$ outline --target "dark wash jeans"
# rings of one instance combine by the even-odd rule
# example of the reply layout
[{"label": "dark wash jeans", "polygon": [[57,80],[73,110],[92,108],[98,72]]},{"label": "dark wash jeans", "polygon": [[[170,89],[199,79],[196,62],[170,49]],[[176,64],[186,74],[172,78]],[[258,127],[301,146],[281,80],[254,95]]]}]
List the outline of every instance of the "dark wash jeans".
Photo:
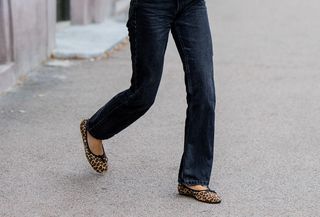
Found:
[{"label": "dark wash jeans", "polygon": [[184,79],[187,93],[187,106],[185,124],[184,150],[181,161],[178,178],[178,182],[191,185],[198,184],[209,185],[210,176],[213,162],[215,109],[215,91],[213,73],[213,54],[212,41],[207,13],[206,0],[131,0],[127,25],[129,35],[132,65],[132,71],[131,84],[129,88],[117,94],[91,117],[88,122],[88,131],[94,137],[102,140],[110,138],[128,126],[144,114],[154,103],[163,71],[164,58],[170,29],[181,58],[185,75]]}]

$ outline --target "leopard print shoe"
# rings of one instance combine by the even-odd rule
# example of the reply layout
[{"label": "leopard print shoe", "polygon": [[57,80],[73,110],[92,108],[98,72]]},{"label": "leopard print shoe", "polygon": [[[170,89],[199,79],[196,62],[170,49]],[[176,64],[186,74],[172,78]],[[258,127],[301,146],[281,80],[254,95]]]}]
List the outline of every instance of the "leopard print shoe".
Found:
[{"label": "leopard print shoe", "polygon": [[81,133],[84,146],[85,152],[86,157],[89,163],[96,172],[101,173],[106,172],[108,169],[108,159],[105,153],[104,148],[103,150],[103,154],[101,155],[97,155],[91,152],[91,151],[88,144],[87,135],[87,119],[83,119],[80,124],[80,131]]},{"label": "leopard print shoe", "polygon": [[195,190],[190,188],[183,184],[178,183],[178,190],[179,194],[193,197],[197,200],[208,203],[220,203],[222,199],[221,198],[214,190],[211,190],[208,186],[208,189],[204,190]]}]

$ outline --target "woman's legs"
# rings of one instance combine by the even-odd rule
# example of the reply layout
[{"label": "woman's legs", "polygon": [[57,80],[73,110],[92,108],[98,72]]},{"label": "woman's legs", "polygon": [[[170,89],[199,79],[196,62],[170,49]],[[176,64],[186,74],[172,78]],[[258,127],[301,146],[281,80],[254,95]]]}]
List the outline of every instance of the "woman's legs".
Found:
[{"label": "woman's legs", "polygon": [[208,185],[210,178],[213,161],[215,110],[215,91],[213,75],[213,52],[211,35],[207,13],[207,9],[204,0],[195,0],[186,4],[172,25],[172,33],[184,66],[188,108],[186,112],[184,150],[179,169],[178,182],[189,185]]},{"label": "woman's legs", "polygon": [[214,120],[215,93],[214,91],[212,49],[211,38],[205,4],[203,0],[177,0],[185,3],[185,7],[178,11],[176,1],[168,0],[139,1],[131,0],[129,15],[127,25],[129,33],[132,67],[131,87],[117,94],[91,117],[88,122],[88,131],[99,142],[104,139],[108,139],[128,126],[144,114],[154,102],[162,74],[164,57],[170,28],[182,59],[184,67],[188,107],[185,128],[185,138],[184,151],[181,161],[178,182],[190,185],[208,185],[212,166],[213,154]]}]

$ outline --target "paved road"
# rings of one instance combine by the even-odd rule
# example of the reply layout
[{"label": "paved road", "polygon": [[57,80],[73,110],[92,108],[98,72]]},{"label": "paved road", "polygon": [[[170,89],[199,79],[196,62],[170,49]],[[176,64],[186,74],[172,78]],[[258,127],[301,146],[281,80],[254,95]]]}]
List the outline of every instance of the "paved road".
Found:
[{"label": "paved road", "polygon": [[207,0],[215,44],[215,73],[218,99],[217,108],[215,162],[210,185],[222,194],[223,202],[219,205],[203,204],[192,199],[177,195],[176,188],[178,168],[183,146],[183,134],[186,103],[182,69],[176,49],[171,38],[168,47],[164,72],[156,102],[149,112],[130,127],[105,142],[105,146],[110,162],[110,169],[105,176],[95,174],[90,168],[85,159],[78,126],[80,119],[90,115],[114,95],[129,86],[130,70],[130,55],[128,45],[108,59],[95,62],[78,62],[69,67],[55,67],[43,66],[22,86],[0,97],[0,155],[0,217],[71,216],[108,216],[149,217],[178,216],[273,217],[320,217],[318,202],[320,198],[319,186],[320,122],[320,49],[319,45],[320,31],[320,3],[316,0],[303,0],[261,1]]}]

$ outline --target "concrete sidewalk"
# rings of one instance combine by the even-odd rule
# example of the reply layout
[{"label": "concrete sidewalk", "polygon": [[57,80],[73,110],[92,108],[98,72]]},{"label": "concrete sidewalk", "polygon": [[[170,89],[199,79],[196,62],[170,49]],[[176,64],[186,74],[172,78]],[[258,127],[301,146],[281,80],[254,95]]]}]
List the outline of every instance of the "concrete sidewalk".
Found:
[{"label": "concrete sidewalk", "polygon": [[319,182],[320,166],[319,153],[320,99],[320,51],[317,45],[320,34],[320,28],[316,28],[319,18],[319,3],[315,0],[302,3],[298,0],[268,1],[251,1],[212,0],[207,2],[215,43],[215,73],[217,94],[215,160],[210,186],[223,195],[223,202],[219,205],[204,204],[187,197],[179,196],[176,189],[178,169],[183,148],[185,110],[186,106],[184,80],[181,62],[171,36],[167,50],[163,76],[155,104],[144,116],[122,132],[104,142],[110,165],[109,171],[103,176],[95,173],[86,162],[79,130],[80,119],[88,117],[113,96],[129,86],[131,71],[129,45],[115,52],[111,57],[98,61],[73,61],[61,66],[42,66],[23,84],[0,97],[0,217],[6,217],[87,216],[126,217],[184,217],[188,216],[207,217],[283,217],[320,216],[318,202],[320,198]]},{"label": "concrete sidewalk", "polygon": [[105,54],[113,49],[115,45],[125,40],[128,34],[126,24],[127,23],[109,19],[104,22],[99,24],[93,24],[82,26],[70,26],[56,33],[56,45],[54,50],[52,56],[57,59],[85,59],[96,58],[104,56]]}]

